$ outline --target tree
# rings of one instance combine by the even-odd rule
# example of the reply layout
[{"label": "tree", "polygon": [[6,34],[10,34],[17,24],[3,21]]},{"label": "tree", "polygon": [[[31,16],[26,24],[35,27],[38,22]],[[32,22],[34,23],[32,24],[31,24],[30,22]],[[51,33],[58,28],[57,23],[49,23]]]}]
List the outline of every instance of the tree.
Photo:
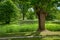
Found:
[{"label": "tree", "polygon": [[0,22],[4,22],[6,24],[10,24],[11,20],[16,18],[17,15],[15,14],[18,13],[18,9],[15,5],[11,0],[7,0],[4,2],[0,3]]},{"label": "tree", "polygon": [[29,7],[30,7],[28,3],[26,2],[22,2],[18,0],[12,0],[21,11],[22,15],[22,19],[24,20]]},{"label": "tree", "polygon": [[23,16],[23,21],[25,17],[29,7],[28,6],[26,3],[22,3],[22,5],[20,2],[19,6],[21,10],[21,12]]},{"label": "tree", "polygon": [[25,2],[31,3],[29,4],[33,6],[37,16],[38,16],[39,25],[38,30],[38,31],[42,31],[45,30],[45,19],[48,13],[48,11],[49,11],[53,8],[55,8],[55,6],[58,2],[59,1],[60,1],[60,0],[20,0],[18,1]]},{"label": "tree", "polygon": [[36,12],[37,17],[38,15],[39,26],[38,31],[42,31],[45,30],[45,19],[48,13],[51,9],[55,7],[54,3],[55,4],[57,4],[59,2],[55,0],[39,0],[35,1],[37,0],[32,0],[31,2],[34,7],[34,8]]}]

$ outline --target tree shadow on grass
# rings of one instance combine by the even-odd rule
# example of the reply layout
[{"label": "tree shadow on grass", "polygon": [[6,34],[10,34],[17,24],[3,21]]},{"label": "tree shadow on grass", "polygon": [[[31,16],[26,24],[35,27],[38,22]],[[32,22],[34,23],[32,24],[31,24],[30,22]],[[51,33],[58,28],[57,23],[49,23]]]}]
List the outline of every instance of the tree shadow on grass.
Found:
[{"label": "tree shadow on grass", "polygon": [[[46,40],[47,39],[50,40],[52,37],[52,40],[57,40],[57,39],[60,40],[59,37],[60,39],[60,35],[41,35],[41,32],[33,32],[27,36],[31,36],[35,39],[36,38],[38,38],[38,40]],[[45,37],[46,39],[44,39]],[[56,38],[56,37],[57,37],[58,38]],[[54,38],[55,39],[53,39],[53,38]],[[50,39],[49,39],[49,38],[50,38]]]}]

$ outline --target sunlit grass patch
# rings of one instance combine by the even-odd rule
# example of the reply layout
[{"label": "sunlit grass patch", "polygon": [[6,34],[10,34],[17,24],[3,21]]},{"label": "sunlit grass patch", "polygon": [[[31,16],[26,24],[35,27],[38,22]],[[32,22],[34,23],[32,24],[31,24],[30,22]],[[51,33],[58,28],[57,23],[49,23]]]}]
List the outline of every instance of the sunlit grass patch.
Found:
[{"label": "sunlit grass patch", "polygon": [[[10,33],[23,32],[32,32],[37,30],[38,26],[38,24],[36,23],[32,24],[14,24],[4,25],[0,25],[0,33]],[[60,31],[60,25],[58,24],[49,23],[45,25],[46,29],[52,31]]]}]

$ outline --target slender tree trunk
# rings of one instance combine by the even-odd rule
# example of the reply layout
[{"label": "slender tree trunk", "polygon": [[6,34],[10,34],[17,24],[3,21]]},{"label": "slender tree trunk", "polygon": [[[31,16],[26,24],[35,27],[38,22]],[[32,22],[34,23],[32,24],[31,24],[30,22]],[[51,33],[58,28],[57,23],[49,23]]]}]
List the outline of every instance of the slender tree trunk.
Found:
[{"label": "slender tree trunk", "polygon": [[23,21],[25,18],[25,14],[23,12]]},{"label": "slender tree trunk", "polygon": [[5,24],[10,24],[10,15],[8,14],[6,14],[6,17]]},{"label": "slender tree trunk", "polygon": [[24,13],[23,15],[23,21],[24,19]]}]

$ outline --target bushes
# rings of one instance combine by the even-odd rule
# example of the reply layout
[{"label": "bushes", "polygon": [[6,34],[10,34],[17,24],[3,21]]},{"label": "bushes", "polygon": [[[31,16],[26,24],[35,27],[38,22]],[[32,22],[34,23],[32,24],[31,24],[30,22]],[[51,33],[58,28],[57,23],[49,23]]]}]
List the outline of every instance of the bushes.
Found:
[{"label": "bushes", "polygon": [[46,30],[47,29],[51,31],[60,31],[60,25],[58,24],[47,24],[46,26]]},{"label": "bushes", "polygon": [[[13,33],[18,32],[29,32],[36,31],[37,27],[36,26],[38,25],[33,24],[27,25],[26,24],[22,25],[10,24],[12,25],[5,25],[0,27],[0,32],[3,33],[10,33],[15,32]],[[33,26],[35,25],[35,27]],[[30,25],[31,25],[31,26],[30,27]]]},{"label": "bushes", "polygon": [[17,7],[15,5],[11,0],[7,0],[7,1],[0,3],[0,22],[8,24],[12,21],[12,18],[14,20],[16,18],[18,11]]},{"label": "bushes", "polygon": [[33,20],[35,17],[36,16],[33,10],[33,8],[30,8],[26,15],[27,17],[27,19]]}]

